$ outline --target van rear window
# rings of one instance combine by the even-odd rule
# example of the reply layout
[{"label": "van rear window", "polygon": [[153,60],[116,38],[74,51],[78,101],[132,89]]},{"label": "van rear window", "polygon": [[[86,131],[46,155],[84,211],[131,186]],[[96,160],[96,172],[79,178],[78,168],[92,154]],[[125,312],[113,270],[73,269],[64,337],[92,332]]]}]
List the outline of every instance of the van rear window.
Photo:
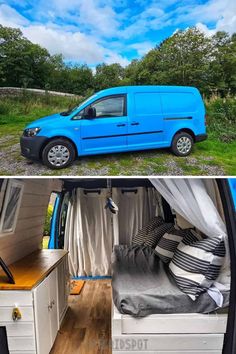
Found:
[{"label": "van rear window", "polygon": [[191,93],[183,93],[179,92],[181,93],[161,93],[161,97],[163,112],[165,114],[175,114],[187,112],[186,113],[194,112],[196,111],[198,107],[197,108],[198,103],[195,95]]},{"label": "van rear window", "polygon": [[136,116],[162,114],[161,102],[160,97],[160,93],[156,92],[152,93],[148,92],[144,93],[139,92],[141,93],[135,93],[134,97],[135,101],[135,110]]}]

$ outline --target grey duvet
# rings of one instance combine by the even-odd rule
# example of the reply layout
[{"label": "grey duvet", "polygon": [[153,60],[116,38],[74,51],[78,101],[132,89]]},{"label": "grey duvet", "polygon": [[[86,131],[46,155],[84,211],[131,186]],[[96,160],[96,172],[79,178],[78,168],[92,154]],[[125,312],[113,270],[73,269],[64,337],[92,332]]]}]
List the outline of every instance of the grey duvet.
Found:
[{"label": "grey duvet", "polygon": [[[132,247],[124,245],[115,246],[112,258],[112,280],[113,302],[121,314],[128,314],[137,317],[143,317],[152,314],[189,313],[209,313],[217,309],[217,305],[206,292],[200,295],[196,301],[192,300],[178,288],[174,280],[168,271],[168,266],[163,263],[150,247],[146,247],[138,246]],[[229,292],[223,293],[224,299],[224,306],[227,306],[229,301]]]}]

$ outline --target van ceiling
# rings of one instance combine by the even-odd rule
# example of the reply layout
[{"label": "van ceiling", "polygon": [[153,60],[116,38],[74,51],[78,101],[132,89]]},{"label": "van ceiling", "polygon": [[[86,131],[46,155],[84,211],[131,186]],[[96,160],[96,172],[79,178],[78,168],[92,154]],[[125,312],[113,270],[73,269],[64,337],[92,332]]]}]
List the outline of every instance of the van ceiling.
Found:
[{"label": "van ceiling", "polygon": [[[106,188],[108,183],[108,179],[104,178],[85,178],[71,179],[65,178],[67,179],[63,179],[63,185],[64,189],[69,190],[70,190],[74,188],[83,188],[87,189],[100,188]],[[129,187],[153,187],[152,183],[146,178],[113,178],[109,180],[112,187],[116,187],[120,188],[125,187],[131,188]]]}]

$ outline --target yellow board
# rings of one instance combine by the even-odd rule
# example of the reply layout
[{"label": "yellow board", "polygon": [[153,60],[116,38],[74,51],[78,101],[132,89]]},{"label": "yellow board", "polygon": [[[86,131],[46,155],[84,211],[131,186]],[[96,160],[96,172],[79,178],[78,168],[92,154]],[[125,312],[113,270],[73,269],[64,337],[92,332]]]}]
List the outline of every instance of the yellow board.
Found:
[{"label": "yellow board", "polygon": [[85,283],[85,281],[83,280],[71,280],[70,289],[70,295],[79,295]]}]

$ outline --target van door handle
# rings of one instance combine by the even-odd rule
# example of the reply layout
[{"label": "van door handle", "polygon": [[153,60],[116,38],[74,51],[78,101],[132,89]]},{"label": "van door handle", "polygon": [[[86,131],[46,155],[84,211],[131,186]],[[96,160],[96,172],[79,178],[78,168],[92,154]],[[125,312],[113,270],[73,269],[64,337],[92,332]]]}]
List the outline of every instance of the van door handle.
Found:
[{"label": "van door handle", "polygon": [[126,124],[117,124],[117,127],[122,127],[126,126]]},{"label": "van door handle", "polygon": [[132,122],[131,124],[132,126],[136,126],[140,124],[141,123],[136,122]]}]

